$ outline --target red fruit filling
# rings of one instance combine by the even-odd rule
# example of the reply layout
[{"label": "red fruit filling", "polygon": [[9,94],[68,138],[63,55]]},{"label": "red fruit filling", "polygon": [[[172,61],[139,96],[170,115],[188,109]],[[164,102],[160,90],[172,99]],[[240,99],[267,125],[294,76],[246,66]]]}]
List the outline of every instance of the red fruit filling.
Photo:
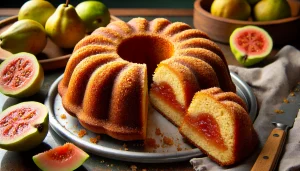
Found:
[{"label": "red fruit filling", "polygon": [[207,114],[201,114],[196,117],[185,117],[185,120],[193,126],[199,133],[202,136],[210,143],[216,147],[222,150],[226,150],[227,148],[222,137],[220,133],[220,129],[218,124],[214,118],[211,115]]},{"label": "red fruit filling", "polygon": [[156,94],[157,95],[161,96],[164,101],[174,108],[183,113],[185,112],[185,107],[180,104],[176,99],[175,93],[170,85],[164,82],[159,84],[153,83],[152,86],[152,92]]}]

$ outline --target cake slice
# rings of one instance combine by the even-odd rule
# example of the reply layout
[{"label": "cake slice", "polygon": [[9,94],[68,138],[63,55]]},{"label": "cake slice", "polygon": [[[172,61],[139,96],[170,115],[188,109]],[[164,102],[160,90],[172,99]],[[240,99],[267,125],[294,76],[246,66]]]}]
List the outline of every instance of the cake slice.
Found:
[{"label": "cake slice", "polygon": [[202,90],[196,93],[188,109],[183,122],[179,129],[181,134],[197,147],[210,158],[220,165],[225,166],[234,164],[242,160],[252,152],[256,146],[258,141],[257,135],[254,129],[250,118],[246,110],[246,105],[240,97],[233,93],[225,93],[219,88],[214,87],[209,89]]},{"label": "cake slice", "polygon": [[216,75],[212,67],[202,60],[191,57],[173,57],[160,63],[155,71],[149,95],[150,96],[150,100],[155,109],[159,111],[169,120],[177,126],[180,126],[182,122],[187,109],[193,97],[196,92],[203,88],[207,88],[215,86],[220,86]]}]

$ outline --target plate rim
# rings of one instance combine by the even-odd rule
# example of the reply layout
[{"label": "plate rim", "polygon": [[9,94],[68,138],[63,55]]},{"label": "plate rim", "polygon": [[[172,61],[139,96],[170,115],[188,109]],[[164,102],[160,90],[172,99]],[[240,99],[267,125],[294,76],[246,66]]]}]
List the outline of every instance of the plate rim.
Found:
[{"label": "plate rim", "polygon": [[[165,153],[137,152],[120,150],[107,147],[96,144],[90,143],[86,141],[71,133],[59,123],[55,116],[54,107],[54,100],[58,93],[57,85],[62,78],[63,74],[57,78],[52,84],[45,100],[45,104],[48,108],[49,112],[49,124],[54,131],[61,137],[65,140],[73,143],[85,151],[104,157],[112,159],[120,160],[124,161],[142,163],[168,163],[173,162],[184,161],[190,159],[194,157],[199,157],[204,154],[196,147],[194,149],[182,151],[173,152]],[[242,80],[237,75],[232,72],[230,72],[234,82],[241,88],[245,89],[252,99],[249,99],[252,104],[251,105],[249,113],[251,120],[254,121],[257,113],[257,104],[256,99],[250,87]]]}]

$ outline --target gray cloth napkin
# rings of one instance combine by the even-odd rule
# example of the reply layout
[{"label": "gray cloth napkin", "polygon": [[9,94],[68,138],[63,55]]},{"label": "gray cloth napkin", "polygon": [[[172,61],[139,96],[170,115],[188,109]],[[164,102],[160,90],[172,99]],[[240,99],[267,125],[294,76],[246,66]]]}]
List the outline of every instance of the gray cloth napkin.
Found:
[{"label": "gray cloth napkin", "polygon": [[[273,116],[276,115],[275,110],[283,103],[283,99],[287,97],[292,89],[295,87],[300,80],[300,51],[291,46],[287,45],[280,50],[276,55],[267,59],[271,62],[263,67],[251,68],[246,68],[234,66],[229,66],[230,71],[234,72],[251,87],[258,101],[259,111],[256,119],[254,123],[254,127],[259,136],[260,144],[256,151],[254,151],[252,155],[242,162],[235,166],[231,167],[221,167],[212,161],[207,157],[190,159],[190,162],[196,171],[217,170],[250,170],[257,158],[271,131],[274,127],[270,121]],[[295,119],[294,127],[290,129],[286,143],[282,153],[282,157],[278,164],[278,170],[300,170],[300,115]]]}]

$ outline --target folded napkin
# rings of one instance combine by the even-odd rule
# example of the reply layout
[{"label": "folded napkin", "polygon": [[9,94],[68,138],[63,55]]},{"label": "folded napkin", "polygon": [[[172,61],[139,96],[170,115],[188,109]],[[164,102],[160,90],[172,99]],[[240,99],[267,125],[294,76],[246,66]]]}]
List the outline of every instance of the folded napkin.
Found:
[{"label": "folded napkin", "polygon": [[[259,136],[260,144],[256,151],[248,158],[234,167],[221,167],[212,161],[207,157],[190,159],[190,162],[196,171],[219,170],[250,170],[257,158],[271,131],[274,127],[271,123],[271,118],[277,113],[273,112],[283,103],[283,99],[287,97],[292,89],[295,87],[300,80],[300,51],[291,46],[287,45],[280,50],[276,55],[268,59],[271,63],[263,67],[253,68],[246,68],[235,66],[229,66],[230,71],[234,72],[251,87],[258,101],[259,111],[256,119],[254,123],[254,127]],[[300,116],[298,115],[293,128],[289,132],[285,147],[284,148],[282,153],[283,155],[278,164],[278,170],[300,170]]]}]

